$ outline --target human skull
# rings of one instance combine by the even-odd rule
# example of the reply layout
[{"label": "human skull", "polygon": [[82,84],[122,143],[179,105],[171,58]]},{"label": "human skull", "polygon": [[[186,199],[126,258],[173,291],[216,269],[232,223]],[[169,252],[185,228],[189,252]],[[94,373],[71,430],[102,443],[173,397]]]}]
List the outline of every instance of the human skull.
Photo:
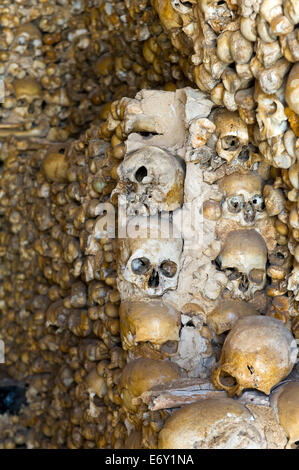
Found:
[{"label": "human skull", "polygon": [[212,374],[212,382],[219,389],[224,389],[231,395],[241,395],[242,391],[247,388],[254,388],[268,394],[270,393],[272,387],[278,383],[288,375],[296,362],[298,349],[295,340],[289,330],[281,321],[271,317],[257,315],[259,316],[249,316],[238,320],[226,338],[222,350],[220,360],[218,365]]},{"label": "human skull", "polygon": [[153,386],[163,384],[181,377],[181,372],[179,367],[174,363],[167,360],[155,360],[147,358],[140,358],[128,363],[124,368],[121,375],[118,387],[119,394],[122,401],[122,405],[131,421],[138,425],[142,420],[138,414],[140,411],[140,404],[134,403],[134,399],[138,398],[144,392],[150,390]]},{"label": "human skull", "polygon": [[15,39],[12,45],[11,50],[23,56],[31,56],[36,57],[42,55],[42,34],[40,30],[35,26],[31,23],[26,23],[17,28],[15,35]]},{"label": "human skull", "polygon": [[236,173],[225,177],[219,182],[220,189],[225,193],[225,199],[222,206],[222,217],[231,219],[239,223],[244,226],[253,225],[255,221],[259,218],[265,207],[262,191],[262,182],[260,177],[250,173],[243,175]]},{"label": "human skull", "polygon": [[287,448],[292,448],[296,447],[296,442],[298,446],[299,436],[299,382],[287,382],[276,389],[271,395],[270,402],[278,422],[283,428],[289,439],[287,446]]},{"label": "human skull", "polygon": [[147,146],[131,153],[125,157],[124,161],[119,166],[117,171],[119,178],[119,182],[116,188],[113,192],[113,196],[120,194],[125,195],[127,203],[127,211],[128,215],[153,215],[161,211],[172,211],[180,207],[183,201],[184,177],[184,170],[182,165],[178,159],[166,151],[157,147]]},{"label": "human skull", "polygon": [[245,406],[230,398],[208,398],[183,407],[173,413],[167,420],[159,435],[158,449],[257,449],[266,448],[265,440],[256,427],[254,417]]},{"label": "human skull", "polygon": [[272,94],[273,95],[266,94],[261,91],[255,94],[256,100],[258,104],[257,109],[257,113],[256,115],[260,133],[262,139],[266,140],[279,135],[283,134],[287,129],[287,117],[284,112],[284,106],[276,95]]},{"label": "human skull", "polygon": [[[137,287],[139,291],[142,295],[155,296],[159,296],[168,290],[176,289],[180,267],[180,259],[182,248],[182,240],[178,238],[128,238],[120,241],[120,252],[121,256],[119,268],[119,275],[126,281]],[[140,223],[144,223],[141,219],[146,219],[139,217]]]},{"label": "human skull", "polygon": [[218,335],[219,335],[231,329],[237,321],[237,320],[246,316],[253,315],[258,315],[258,313],[253,306],[249,303],[244,301],[232,300],[221,300],[216,306],[213,311],[209,315],[207,321],[210,328]]},{"label": "human skull", "polygon": [[17,103],[16,104],[15,112],[21,115],[25,118],[34,113],[39,106],[41,105],[43,96],[41,87],[37,80],[28,77],[21,79],[15,80],[14,87],[15,95]]},{"label": "human skull", "polygon": [[176,352],[179,339],[179,333],[181,324],[180,317],[180,312],[169,305],[165,304],[159,299],[121,302],[120,311],[120,331],[123,349],[128,350],[133,350],[139,343],[150,342],[156,348],[160,349],[164,345],[168,351],[167,345],[173,346],[173,352]]},{"label": "human skull", "polygon": [[255,292],[263,289],[266,282],[266,273],[267,251],[266,245],[262,236],[254,230],[236,230],[231,232],[227,235],[221,251],[217,259],[228,278],[231,283],[231,288],[228,283],[227,287],[231,292],[232,298],[239,298],[245,300],[250,300],[253,296]]},{"label": "human skull", "polygon": [[218,155],[229,163],[239,156],[244,146],[248,144],[249,138],[247,126],[240,118],[238,112],[233,112],[220,108],[213,113],[213,121],[216,126],[216,133],[217,139],[216,150]]}]

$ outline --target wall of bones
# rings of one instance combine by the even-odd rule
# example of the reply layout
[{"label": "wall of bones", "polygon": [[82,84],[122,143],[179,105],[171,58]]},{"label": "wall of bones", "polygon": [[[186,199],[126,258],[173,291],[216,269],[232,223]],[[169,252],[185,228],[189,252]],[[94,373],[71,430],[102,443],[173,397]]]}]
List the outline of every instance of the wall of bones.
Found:
[{"label": "wall of bones", "polygon": [[8,387],[18,387],[25,395],[18,410],[0,409],[0,448],[208,448],[299,448],[299,374],[298,361],[299,321],[299,176],[299,4],[297,0],[218,1],[192,0],[77,0],[4,0],[0,8],[0,86],[4,93],[0,109],[0,338],[5,346],[5,362],[0,365],[0,399]]}]

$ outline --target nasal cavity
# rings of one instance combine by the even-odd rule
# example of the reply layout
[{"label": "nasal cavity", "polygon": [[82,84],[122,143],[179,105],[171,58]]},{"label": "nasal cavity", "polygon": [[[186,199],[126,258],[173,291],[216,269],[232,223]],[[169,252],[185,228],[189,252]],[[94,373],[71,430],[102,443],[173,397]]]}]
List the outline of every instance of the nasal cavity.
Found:
[{"label": "nasal cavity", "polygon": [[245,292],[248,290],[249,286],[249,281],[246,275],[243,275],[239,284],[239,286],[238,286],[240,291]]},{"label": "nasal cavity", "polygon": [[135,175],[135,179],[136,177],[137,182],[142,182],[142,181],[147,175],[147,170],[145,166],[141,166],[136,172]]},{"label": "nasal cavity", "polygon": [[154,288],[158,287],[159,283],[159,273],[154,270],[153,270],[149,279],[148,284],[149,287]]}]

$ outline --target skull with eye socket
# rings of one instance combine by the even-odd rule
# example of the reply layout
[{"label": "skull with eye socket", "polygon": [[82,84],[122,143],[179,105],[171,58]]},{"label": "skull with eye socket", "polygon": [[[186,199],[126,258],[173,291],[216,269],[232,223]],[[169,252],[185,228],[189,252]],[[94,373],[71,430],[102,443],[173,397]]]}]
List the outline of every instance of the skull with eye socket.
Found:
[{"label": "skull with eye socket", "polygon": [[14,86],[14,90],[17,104],[15,110],[16,113],[24,118],[33,117],[35,113],[40,112],[40,108],[42,103],[43,97],[42,89],[40,85],[37,80],[27,77],[27,78],[15,80]]},{"label": "skull with eye socket", "polygon": [[252,226],[258,220],[265,215],[265,207],[263,195],[262,196],[263,187],[261,178],[253,174],[248,173],[244,175],[236,173],[225,177],[220,181],[219,185],[220,189],[224,192],[225,196],[222,206],[222,218],[234,220],[243,226]]},{"label": "skull with eye socket", "polygon": [[140,149],[128,154],[118,168],[119,182],[112,194],[112,200],[119,195],[125,196],[127,202],[127,206],[126,210],[128,215],[152,215],[162,211],[172,211],[180,207],[183,201],[184,181],[184,171],[183,164],[174,156],[168,152],[157,147],[149,146],[145,146]]},{"label": "skull with eye socket", "polygon": [[247,126],[241,119],[238,113],[229,111],[218,107],[211,115],[209,118],[213,121],[216,126],[216,138],[217,136],[216,151],[218,156],[230,163],[240,155],[249,142],[249,136]]},{"label": "skull with eye socket", "polygon": [[15,33],[15,39],[12,45],[11,50],[23,56],[37,57],[42,55],[42,48],[43,44],[42,39],[42,34],[40,30],[36,26],[31,23],[27,23],[18,27]]},{"label": "skull with eye socket", "polygon": [[136,294],[138,295],[154,297],[163,295],[166,291],[176,289],[180,267],[180,258],[182,250],[182,240],[178,238],[167,239],[167,238],[148,238],[143,238],[131,238],[120,240],[119,245],[120,253],[119,274],[122,279],[130,283],[134,288]]},{"label": "skull with eye socket", "polygon": [[251,300],[256,292],[261,290],[265,287],[266,279],[267,247],[263,238],[259,233],[254,230],[236,230],[229,233],[226,238],[221,251],[217,258],[217,262],[226,274],[230,282],[227,287],[231,292],[231,297],[243,300]]}]

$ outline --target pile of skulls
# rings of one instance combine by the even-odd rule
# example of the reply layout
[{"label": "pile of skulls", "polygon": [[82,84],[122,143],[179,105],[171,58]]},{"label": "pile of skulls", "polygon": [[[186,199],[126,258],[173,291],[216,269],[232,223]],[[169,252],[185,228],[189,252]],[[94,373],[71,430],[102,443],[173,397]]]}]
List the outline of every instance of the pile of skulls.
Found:
[{"label": "pile of skulls", "polygon": [[[118,312],[119,294],[115,287],[116,273],[112,242],[100,234],[101,217],[101,203],[108,199],[113,186],[110,176],[112,162],[105,157],[106,144],[98,138],[98,128],[93,126],[78,140],[59,145],[49,143],[34,151],[18,151],[5,160],[1,176],[1,215],[8,225],[1,228],[1,311],[0,325],[1,337],[5,344],[5,369],[9,375],[27,384],[27,404],[20,417],[22,425],[31,429],[24,442],[27,447],[73,448],[86,447],[121,447],[124,433],[123,426],[118,417],[120,401],[116,391],[116,382],[124,363],[123,352],[120,345]],[[11,435],[10,447],[18,445]]]},{"label": "pile of skulls", "polygon": [[[23,380],[29,385],[25,425],[34,429],[26,441],[28,447],[91,446],[120,446],[123,432],[118,418],[113,389],[118,370],[123,363],[118,332],[118,309],[119,295],[115,287],[114,253],[110,241],[99,236],[101,214],[97,203],[108,198],[114,186],[109,179],[114,160],[107,154],[108,162],[102,163],[107,145],[99,142],[97,129],[94,124],[79,141],[71,141],[92,121],[105,119],[110,102],[119,96],[133,96],[139,88],[183,86],[186,82],[178,64],[179,60],[149,2],[125,2],[49,0],[4,1],[0,8],[0,70],[4,86],[4,96],[0,111],[0,160],[5,163],[1,169],[1,315],[1,337],[5,342],[5,371],[16,380]],[[90,374],[90,394],[82,392],[83,378]],[[82,416],[89,407],[85,427],[81,428]],[[94,372],[96,363],[99,371],[99,385]],[[96,394],[100,403],[97,410],[93,404]],[[101,400],[106,394],[110,409]],[[98,415],[107,417],[99,423]],[[11,440],[6,446],[15,446]]]},{"label": "pile of skulls", "polygon": [[174,87],[176,83],[183,87],[186,81],[178,66],[179,58],[148,2],[132,2],[118,1],[111,3],[104,1],[92,2],[81,0],[75,3],[69,0],[56,0],[42,1],[34,0],[18,1],[5,0],[0,7],[0,72],[3,79],[5,96],[0,111],[0,141],[10,140],[13,136],[35,142],[44,139],[53,142],[64,142],[71,136],[77,135],[92,121],[98,119],[100,110],[108,103],[120,96],[134,96],[138,89],[163,86]]},{"label": "pile of skulls", "polygon": [[173,45],[177,49],[185,63],[184,69],[186,76],[202,90],[208,92],[213,102],[232,111],[238,111],[241,118],[249,127],[250,140],[258,149],[264,160],[277,169],[274,189],[279,189],[281,199],[283,193],[286,199],[285,210],[272,209],[270,216],[277,215],[279,228],[281,235],[295,259],[292,276],[287,289],[294,291],[295,299],[298,295],[298,141],[299,134],[298,119],[299,107],[298,103],[299,45],[299,4],[297,0],[261,0],[249,3],[242,0],[213,1],[153,0],[153,4]]},{"label": "pile of skulls", "polygon": [[[291,256],[281,236],[280,226],[275,216],[283,210],[286,202],[282,190],[274,185],[270,165],[250,141],[248,127],[236,113],[215,105],[206,94],[186,87],[175,92],[143,90],[132,99],[124,98],[113,103],[107,121],[101,126],[100,135],[111,143],[107,153],[120,161],[110,174],[118,181],[110,197],[118,211],[118,267],[117,286],[121,297],[120,318],[120,335],[128,364],[123,371],[119,383],[119,392],[126,418],[125,423],[129,434],[127,447],[195,447],[191,440],[181,441],[186,432],[177,425],[184,413],[190,413],[190,418],[182,420],[188,428],[192,439],[196,437],[197,447],[214,447],[255,448],[283,448],[287,442],[284,432],[277,424],[277,418],[268,398],[271,390],[290,374],[297,360],[297,347],[295,339],[298,311],[293,297],[288,294],[287,284],[291,274]],[[211,400],[211,410],[219,406],[218,420],[222,422],[225,411],[230,405],[235,419],[227,419],[227,433],[220,442],[216,437],[219,427],[211,421],[202,399]],[[241,396],[243,389],[254,389],[265,394],[253,393],[255,410],[246,409],[253,397],[244,397],[242,405],[232,400],[227,401],[227,396]],[[195,437],[193,426],[199,419],[201,408],[207,416]],[[175,408],[191,402],[196,404],[176,412],[162,425]],[[248,432],[244,439],[240,439],[245,428]],[[270,427],[273,433],[260,432]],[[256,421],[252,428],[247,426],[250,421]],[[299,405],[292,404],[294,412]]]},{"label": "pile of skulls", "polygon": [[296,25],[299,5],[293,0],[271,2],[155,0],[133,1],[4,0],[0,8],[0,73],[4,76],[5,96],[0,111],[0,199],[1,230],[0,337],[5,343],[5,374],[26,385],[26,404],[17,416],[0,416],[0,447],[59,448],[295,448],[299,439],[297,345],[299,337],[298,178],[298,46]]}]

